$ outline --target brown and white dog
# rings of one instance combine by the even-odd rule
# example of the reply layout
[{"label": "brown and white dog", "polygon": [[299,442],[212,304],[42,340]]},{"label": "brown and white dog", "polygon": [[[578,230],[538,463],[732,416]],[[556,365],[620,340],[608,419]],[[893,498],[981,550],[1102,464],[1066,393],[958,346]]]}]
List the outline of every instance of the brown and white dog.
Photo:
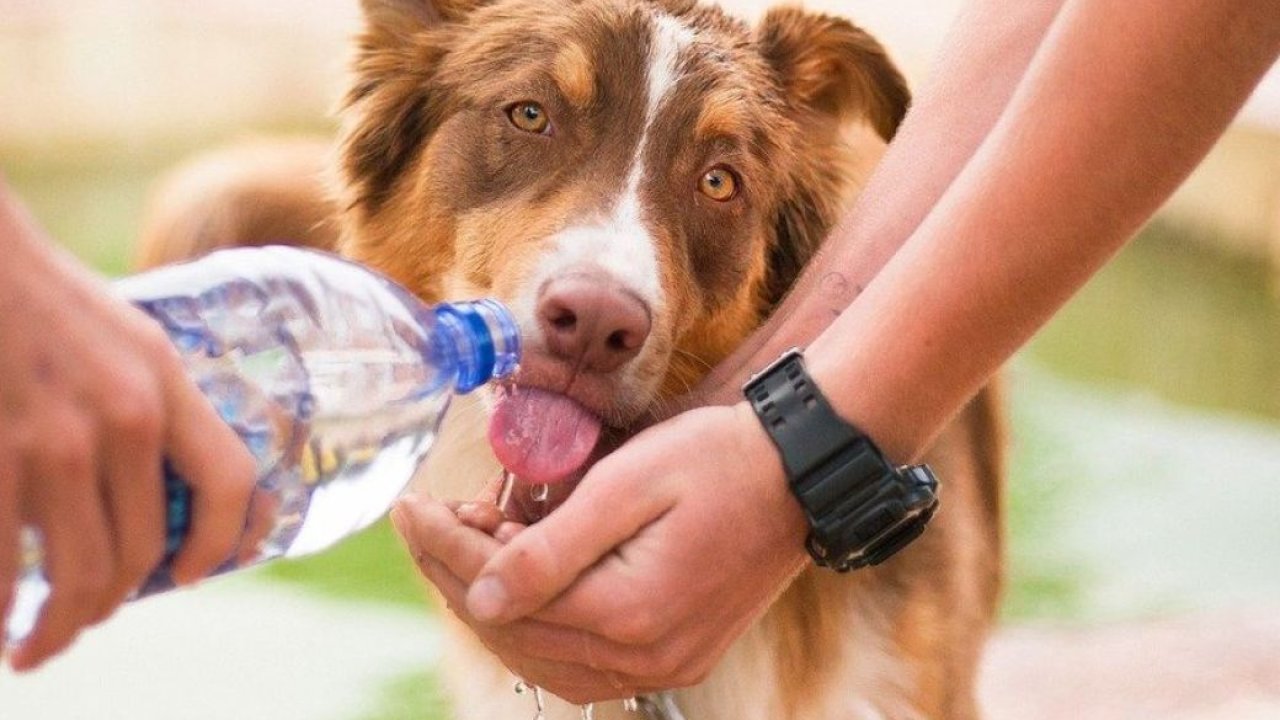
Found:
[{"label": "brown and white dog", "polygon": [[[846,208],[908,108],[906,83],[876,41],[847,21],[790,8],[772,10],[754,27],[690,0],[363,0],[367,26],[359,43],[337,156],[337,200],[329,201],[315,182],[325,161],[322,149],[258,147],[202,164],[172,184],[143,243],[146,262],[169,261],[221,246],[288,239],[338,250],[385,272],[429,301],[489,296],[504,300],[518,316],[527,347],[517,399],[471,406],[490,424],[449,423],[426,473],[437,491],[459,498],[493,478],[499,460],[525,482],[548,482],[567,493],[603,432],[627,428],[655,406],[689,389],[767,316]],[[1000,417],[988,390],[955,420],[928,458],[945,482],[943,510],[923,538],[886,565],[846,576],[806,570],[704,681],[677,694],[689,720],[908,718],[975,718],[974,674],[998,595],[1000,544]],[[512,677],[460,626],[451,632],[445,672],[456,717],[489,720],[527,717],[531,706],[511,692]],[[619,705],[598,706],[598,718],[624,718]],[[577,717],[569,706],[556,705],[550,718]],[[293,239],[273,236],[282,227],[297,229]]]}]

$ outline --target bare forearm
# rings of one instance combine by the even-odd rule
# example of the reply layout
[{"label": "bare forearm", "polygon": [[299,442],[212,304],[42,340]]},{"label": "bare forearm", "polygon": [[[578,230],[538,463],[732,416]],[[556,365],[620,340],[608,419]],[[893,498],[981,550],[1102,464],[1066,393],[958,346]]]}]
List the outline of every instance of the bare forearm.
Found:
[{"label": "bare forearm", "polygon": [[891,456],[904,461],[920,452],[953,412],[1130,237],[1206,153],[1280,50],[1280,16],[1271,0],[1181,2],[1073,0],[1065,6],[999,122],[936,207],[863,294],[810,349],[812,370],[841,412],[879,438]]},{"label": "bare forearm", "polygon": [[1064,0],[1039,0],[1017,3],[1000,0],[978,0],[970,4],[956,20],[936,58],[926,86],[919,91],[901,129],[852,208],[831,235],[819,257],[813,261],[771,319],[709,377],[705,385],[713,400],[731,403],[741,398],[737,391],[749,373],[768,363],[786,348],[809,343],[856,297],[920,224],[985,138],[1008,102]]}]

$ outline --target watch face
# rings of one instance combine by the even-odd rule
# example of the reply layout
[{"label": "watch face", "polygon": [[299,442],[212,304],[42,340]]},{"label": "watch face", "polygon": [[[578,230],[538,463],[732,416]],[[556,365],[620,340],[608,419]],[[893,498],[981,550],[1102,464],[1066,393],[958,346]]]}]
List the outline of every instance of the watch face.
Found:
[{"label": "watch face", "polygon": [[846,552],[837,556],[839,560],[831,563],[827,558],[830,553],[818,543],[811,543],[811,554],[816,544],[823,552],[822,560],[814,559],[821,564],[827,564],[843,572],[884,562],[909,544],[923,533],[938,507],[937,479],[927,465],[905,467],[873,496],[887,502],[877,508],[874,501],[860,506],[855,512],[869,513],[862,522],[855,524],[843,537],[853,535],[868,539],[850,544]]}]

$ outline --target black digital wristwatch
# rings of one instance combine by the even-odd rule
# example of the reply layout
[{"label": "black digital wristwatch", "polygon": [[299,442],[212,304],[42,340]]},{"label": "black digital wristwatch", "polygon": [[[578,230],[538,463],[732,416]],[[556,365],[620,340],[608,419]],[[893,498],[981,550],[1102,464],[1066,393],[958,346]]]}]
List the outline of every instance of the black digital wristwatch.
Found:
[{"label": "black digital wristwatch", "polygon": [[843,572],[881,563],[920,535],[938,507],[938,481],[927,465],[894,467],[867,435],[838,416],[806,372],[802,352],[793,348],[746,383],[742,390],[780,454],[791,489],[803,509],[810,526],[807,549],[817,564]]}]

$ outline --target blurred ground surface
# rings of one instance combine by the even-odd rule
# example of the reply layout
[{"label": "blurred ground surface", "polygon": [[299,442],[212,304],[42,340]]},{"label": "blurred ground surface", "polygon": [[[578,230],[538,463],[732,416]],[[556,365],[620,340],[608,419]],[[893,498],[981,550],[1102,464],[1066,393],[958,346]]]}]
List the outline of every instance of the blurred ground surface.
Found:
[{"label": "blurred ground surface", "polygon": [[1208,613],[1196,616],[1069,629],[1026,627],[1006,629],[989,645],[983,696],[988,717],[994,720],[1136,720],[1150,718],[1185,720],[1276,720],[1280,715],[1280,616],[1274,606],[1247,611]]},{"label": "blurred ground surface", "polygon": [[32,676],[18,678],[0,672],[0,716],[6,720],[130,720],[170,718],[177,720],[348,720],[371,717],[383,701],[382,692],[415,668],[421,686],[430,687],[428,671],[439,659],[436,623],[422,612],[332,601],[300,589],[254,580],[235,579],[127,607],[100,630],[87,634],[74,650]]}]

